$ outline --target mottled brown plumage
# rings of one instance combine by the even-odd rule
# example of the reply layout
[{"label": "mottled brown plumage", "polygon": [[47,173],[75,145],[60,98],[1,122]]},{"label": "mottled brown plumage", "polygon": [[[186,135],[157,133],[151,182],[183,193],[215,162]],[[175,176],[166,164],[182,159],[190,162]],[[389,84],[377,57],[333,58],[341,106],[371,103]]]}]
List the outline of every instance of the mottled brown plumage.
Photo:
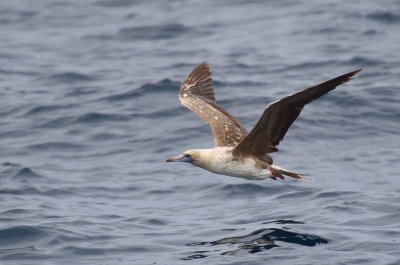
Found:
[{"label": "mottled brown plumage", "polygon": [[179,97],[183,105],[190,109],[203,119],[211,128],[214,135],[215,145],[217,147],[237,146],[244,138],[248,133],[242,124],[235,118],[218,105],[216,104],[212,85],[211,73],[207,63],[202,63],[195,68],[185,79],[179,91]]}]

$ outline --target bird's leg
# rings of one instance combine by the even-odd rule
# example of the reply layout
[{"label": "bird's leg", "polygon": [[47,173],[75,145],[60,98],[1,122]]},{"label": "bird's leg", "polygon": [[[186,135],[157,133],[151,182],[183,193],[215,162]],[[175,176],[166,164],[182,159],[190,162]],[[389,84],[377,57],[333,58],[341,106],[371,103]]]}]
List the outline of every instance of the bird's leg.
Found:
[{"label": "bird's leg", "polygon": [[284,176],[280,173],[277,171],[273,169],[271,168],[273,167],[269,167],[270,172],[275,176],[283,180],[284,180]]}]

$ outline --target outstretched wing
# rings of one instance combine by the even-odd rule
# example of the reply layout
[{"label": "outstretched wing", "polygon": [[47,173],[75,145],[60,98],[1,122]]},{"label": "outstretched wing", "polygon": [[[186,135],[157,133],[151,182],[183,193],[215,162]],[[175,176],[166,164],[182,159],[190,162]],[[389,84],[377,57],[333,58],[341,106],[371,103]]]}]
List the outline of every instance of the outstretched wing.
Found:
[{"label": "outstretched wing", "polygon": [[234,155],[238,156],[247,154],[260,155],[277,151],[276,147],[283,139],[289,128],[299,115],[305,105],[316,99],[317,99],[342,84],[351,80],[353,75],[362,70],[359,69],[306,89],[274,102],[270,104],[264,112],[256,125],[243,141],[235,148]]},{"label": "outstretched wing", "polygon": [[216,104],[212,84],[211,73],[208,64],[205,62],[196,67],[185,79],[179,91],[179,98],[182,104],[194,112],[204,120],[211,128],[214,135],[215,147],[233,146],[235,146],[241,142],[248,133],[238,120]]}]

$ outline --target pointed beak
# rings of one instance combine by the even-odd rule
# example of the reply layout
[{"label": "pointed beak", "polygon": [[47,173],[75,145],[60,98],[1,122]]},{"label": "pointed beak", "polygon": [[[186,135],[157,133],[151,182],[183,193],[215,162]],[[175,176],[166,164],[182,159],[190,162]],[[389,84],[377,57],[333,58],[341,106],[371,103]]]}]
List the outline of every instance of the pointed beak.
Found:
[{"label": "pointed beak", "polygon": [[189,162],[191,161],[190,157],[187,156],[183,154],[184,155],[180,155],[172,158],[167,159],[166,162]]}]

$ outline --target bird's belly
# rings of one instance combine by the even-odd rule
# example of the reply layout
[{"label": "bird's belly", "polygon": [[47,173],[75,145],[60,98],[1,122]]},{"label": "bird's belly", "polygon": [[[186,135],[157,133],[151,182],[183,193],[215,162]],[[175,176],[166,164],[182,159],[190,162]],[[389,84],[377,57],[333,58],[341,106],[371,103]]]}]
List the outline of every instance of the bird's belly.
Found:
[{"label": "bird's belly", "polygon": [[219,174],[235,177],[243,178],[251,180],[261,180],[267,178],[274,176],[268,168],[261,168],[257,166],[255,162],[249,161],[246,163],[241,163],[236,161],[232,161],[232,162],[217,166],[218,167],[207,169],[210,171]]}]

